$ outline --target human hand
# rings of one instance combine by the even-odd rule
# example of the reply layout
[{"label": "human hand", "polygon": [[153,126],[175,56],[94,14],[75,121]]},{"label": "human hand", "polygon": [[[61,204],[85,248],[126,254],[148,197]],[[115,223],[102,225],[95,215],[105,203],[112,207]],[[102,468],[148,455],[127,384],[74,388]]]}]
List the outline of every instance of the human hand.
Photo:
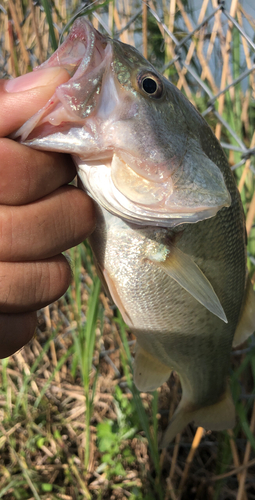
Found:
[{"label": "human hand", "polygon": [[0,265],[0,358],[8,356],[23,346],[33,336],[36,325],[36,311],[59,298],[66,291],[71,279],[71,272],[68,262],[61,253],[84,240],[94,228],[95,220],[92,200],[81,190],[67,184],[74,178],[76,171],[70,157],[62,154],[37,151],[6,138],[43,106],[53,94],[57,86],[69,79],[68,73],[63,69],[51,68],[32,73],[11,81],[0,80]]}]

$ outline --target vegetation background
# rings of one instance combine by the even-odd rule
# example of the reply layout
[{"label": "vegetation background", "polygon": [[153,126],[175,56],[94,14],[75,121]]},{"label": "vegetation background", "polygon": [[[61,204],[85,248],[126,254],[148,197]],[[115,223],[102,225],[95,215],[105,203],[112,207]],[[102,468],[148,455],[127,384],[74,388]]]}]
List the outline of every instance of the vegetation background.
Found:
[{"label": "vegetation background", "polygon": [[[135,340],[124,324],[117,310],[108,303],[95,272],[90,249],[85,243],[69,251],[73,269],[73,281],[65,296],[39,313],[37,335],[30,344],[10,358],[1,361],[0,369],[0,497],[7,500],[92,499],[226,500],[231,499],[246,500],[255,498],[255,410],[254,393],[255,371],[255,347],[253,338],[232,354],[231,386],[237,410],[237,424],[234,430],[219,433],[209,432],[189,426],[165,451],[159,453],[157,443],[180,397],[180,387],[177,375],[173,374],[168,382],[152,394],[139,394],[132,382],[131,354]],[[255,199],[254,190],[255,52],[254,38],[255,10],[252,0],[222,2],[218,4],[216,0],[149,0],[146,4],[139,0],[107,0],[103,2],[78,2],[74,0],[0,0],[0,76],[4,78],[23,74],[42,62],[56,49],[62,32],[81,9],[95,27],[137,47],[151,62],[178,86],[204,115],[224,147],[238,184],[247,217],[248,247],[248,264],[251,275],[255,279]]]}]

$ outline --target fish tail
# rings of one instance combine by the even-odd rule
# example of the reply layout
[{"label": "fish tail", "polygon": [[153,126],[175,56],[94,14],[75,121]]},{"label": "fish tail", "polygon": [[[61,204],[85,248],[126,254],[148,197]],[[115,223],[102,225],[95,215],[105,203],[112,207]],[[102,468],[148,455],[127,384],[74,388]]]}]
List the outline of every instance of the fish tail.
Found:
[{"label": "fish tail", "polygon": [[229,387],[228,386],[226,391],[220,400],[215,404],[203,407],[196,410],[190,411],[190,402],[188,405],[187,400],[182,399],[173,416],[163,436],[161,444],[161,448],[166,448],[176,435],[181,432],[189,423],[193,422],[198,426],[205,428],[207,430],[220,431],[235,427],[235,409],[231,394]]}]

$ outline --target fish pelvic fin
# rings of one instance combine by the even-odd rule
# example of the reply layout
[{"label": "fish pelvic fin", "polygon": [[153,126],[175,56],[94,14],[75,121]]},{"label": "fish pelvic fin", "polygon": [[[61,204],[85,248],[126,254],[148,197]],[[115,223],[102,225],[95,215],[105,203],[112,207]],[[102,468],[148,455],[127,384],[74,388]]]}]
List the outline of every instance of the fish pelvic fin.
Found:
[{"label": "fish pelvic fin", "polygon": [[139,391],[145,392],[153,391],[162,385],[170,376],[172,370],[146,351],[137,343],[136,348],[133,370],[134,370],[134,382]]},{"label": "fish pelvic fin", "polygon": [[233,428],[235,424],[235,409],[231,393],[228,386],[220,401],[212,405],[207,406],[191,411],[189,410],[190,406],[186,401],[182,400],[176,410],[163,436],[161,444],[161,448],[166,448],[176,435],[181,432],[189,423],[194,422],[194,424],[207,430],[219,431]]},{"label": "fish pelvic fin", "polygon": [[248,278],[245,297],[243,310],[236,329],[232,345],[234,347],[236,347],[244,342],[255,330],[255,293],[251,282],[249,278]]},{"label": "fish pelvic fin", "polygon": [[163,255],[162,259],[159,258],[160,252],[148,256],[149,259],[173,279],[177,282],[199,302],[211,312],[226,323],[228,323],[228,321],[222,306],[211,284],[204,274],[191,257],[172,244],[168,244],[165,248],[167,255]]}]

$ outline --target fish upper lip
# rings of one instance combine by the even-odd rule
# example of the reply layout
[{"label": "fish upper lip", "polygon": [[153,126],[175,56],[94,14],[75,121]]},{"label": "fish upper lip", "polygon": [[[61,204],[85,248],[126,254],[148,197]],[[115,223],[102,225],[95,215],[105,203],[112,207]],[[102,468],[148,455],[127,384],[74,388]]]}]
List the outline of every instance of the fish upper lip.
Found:
[{"label": "fish upper lip", "polygon": [[[72,29],[67,38],[54,54],[44,63],[34,69],[34,71],[41,70],[44,66],[51,67],[60,66],[65,68],[69,73],[71,78],[79,76],[80,73],[84,73],[84,65],[85,64],[89,64],[94,57],[98,55],[100,56],[100,62],[102,62],[104,55],[104,50],[108,43],[108,39],[97,31],[88,21],[84,21],[84,19],[77,19],[74,23]],[[98,66],[98,59],[96,64]],[[81,65],[82,61],[85,63]]]}]

